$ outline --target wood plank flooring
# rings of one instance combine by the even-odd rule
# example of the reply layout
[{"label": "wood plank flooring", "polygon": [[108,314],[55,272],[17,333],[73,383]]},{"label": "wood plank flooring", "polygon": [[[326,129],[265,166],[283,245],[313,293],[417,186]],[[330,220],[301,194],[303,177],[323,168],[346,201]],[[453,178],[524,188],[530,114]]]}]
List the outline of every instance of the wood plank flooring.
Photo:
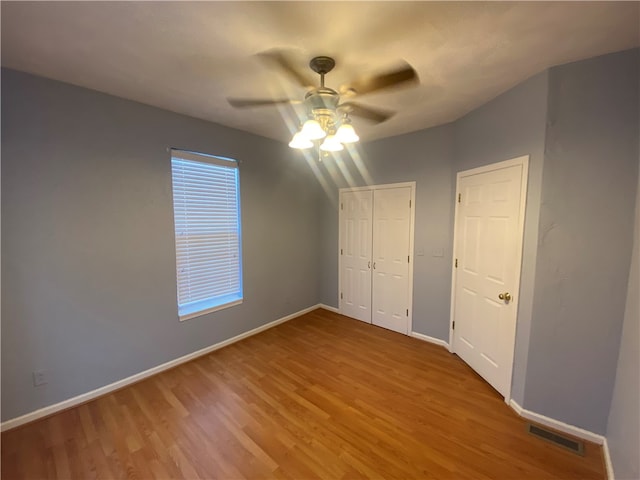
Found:
[{"label": "wood plank flooring", "polygon": [[104,478],[222,478],[344,479],[349,478],[604,479],[601,447],[587,443],[584,458],[528,435],[523,421],[506,405],[500,396],[468,367],[445,349],[323,310],[318,310],[91,402],[2,434],[2,479],[74,478],[79,479]]}]

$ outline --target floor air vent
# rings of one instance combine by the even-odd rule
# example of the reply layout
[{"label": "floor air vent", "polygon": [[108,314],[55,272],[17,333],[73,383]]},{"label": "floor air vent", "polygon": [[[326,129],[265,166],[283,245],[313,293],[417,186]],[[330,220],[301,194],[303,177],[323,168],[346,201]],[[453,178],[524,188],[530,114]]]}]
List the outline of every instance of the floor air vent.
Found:
[{"label": "floor air vent", "polygon": [[584,456],[584,443],[567,437],[533,424],[528,424],[527,429],[529,433],[549,442],[553,443],[574,453]]}]

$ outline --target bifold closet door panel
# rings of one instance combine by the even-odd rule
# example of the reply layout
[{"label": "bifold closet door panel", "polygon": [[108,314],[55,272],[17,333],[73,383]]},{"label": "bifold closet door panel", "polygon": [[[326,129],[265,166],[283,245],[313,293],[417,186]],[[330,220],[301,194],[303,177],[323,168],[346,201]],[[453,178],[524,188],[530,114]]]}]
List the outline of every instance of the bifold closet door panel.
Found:
[{"label": "bifold closet door panel", "polygon": [[373,190],[363,191],[343,192],[341,200],[341,219],[340,232],[342,237],[340,241],[342,266],[341,271],[341,293],[340,306],[343,314],[371,324],[371,264],[373,201]]},{"label": "bifold closet door panel", "polygon": [[408,334],[409,269],[411,210],[410,206],[411,194],[411,187],[381,189],[374,192],[373,219],[372,323],[376,325],[402,333]]}]

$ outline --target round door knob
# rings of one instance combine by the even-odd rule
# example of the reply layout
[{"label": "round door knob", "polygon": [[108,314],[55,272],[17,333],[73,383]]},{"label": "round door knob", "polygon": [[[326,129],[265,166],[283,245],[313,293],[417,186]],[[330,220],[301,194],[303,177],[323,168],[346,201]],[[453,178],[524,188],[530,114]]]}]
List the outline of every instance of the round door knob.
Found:
[{"label": "round door knob", "polygon": [[512,297],[511,297],[510,293],[506,292],[507,293],[500,293],[498,296],[499,299],[501,300],[510,301]]},{"label": "round door knob", "polygon": [[500,293],[498,296],[498,297],[500,300],[504,300],[504,298],[505,298],[503,293]]}]

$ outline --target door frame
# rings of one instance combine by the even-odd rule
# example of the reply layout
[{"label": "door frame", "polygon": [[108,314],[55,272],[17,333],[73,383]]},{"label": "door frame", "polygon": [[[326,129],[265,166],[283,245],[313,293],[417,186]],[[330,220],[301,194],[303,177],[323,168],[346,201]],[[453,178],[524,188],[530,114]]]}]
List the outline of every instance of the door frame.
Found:
[{"label": "door frame", "polygon": [[519,313],[520,285],[522,269],[522,260],[525,218],[528,184],[528,177],[529,155],[519,157],[482,166],[468,170],[457,172],[454,202],[453,248],[450,314],[449,345],[449,352],[455,353],[453,322],[455,318],[456,272],[455,261],[457,257],[456,244],[457,246],[458,204],[457,198],[460,193],[460,180],[465,177],[498,170],[514,166],[522,166],[521,187],[521,193],[517,239],[519,247],[516,249],[517,255],[516,259],[517,269],[514,288],[509,290],[515,291],[514,299],[511,303],[514,307],[516,312],[513,342],[513,347],[509,349],[510,356],[509,363],[510,372],[509,377],[510,379],[504,400],[508,405],[511,399],[511,392],[513,381],[513,369],[515,353],[515,343]]},{"label": "door frame", "polygon": [[342,291],[342,256],[340,252],[343,234],[342,227],[343,214],[342,205],[343,194],[347,192],[353,192],[371,190],[379,190],[404,187],[410,187],[410,195],[411,209],[410,213],[409,252],[410,259],[408,273],[409,284],[408,293],[408,331],[407,335],[410,336],[413,330],[412,326],[413,310],[413,290],[414,280],[413,276],[414,256],[414,243],[415,215],[416,205],[415,201],[416,181],[356,187],[339,188],[339,193],[338,210],[339,216],[338,221],[339,225],[338,240],[338,257],[339,261],[338,268],[338,312],[342,315],[342,302],[339,295]]}]

